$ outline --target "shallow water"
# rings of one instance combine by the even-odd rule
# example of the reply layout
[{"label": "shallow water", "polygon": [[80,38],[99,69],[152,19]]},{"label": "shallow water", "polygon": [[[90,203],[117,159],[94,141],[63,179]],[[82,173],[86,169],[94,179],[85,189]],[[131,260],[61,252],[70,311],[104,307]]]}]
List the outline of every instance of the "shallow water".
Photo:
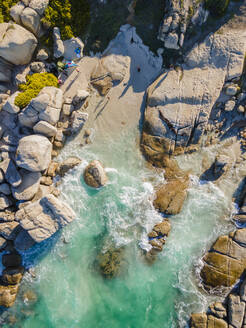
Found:
[{"label": "shallow water", "polygon": [[[153,265],[146,264],[141,249],[148,247],[147,234],[156,222],[161,221],[161,217],[153,208],[151,202],[153,186],[159,183],[163,178],[147,167],[138,150],[138,131],[133,131],[127,135],[121,135],[118,140],[103,142],[81,148],[76,142],[68,144],[63,150],[62,157],[76,155],[84,159],[82,164],[66,176],[61,185],[62,196],[76,212],[77,220],[65,228],[63,232],[25,254],[25,263],[31,266],[36,263],[36,278],[32,278],[30,274],[26,274],[15,306],[1,315],[2,327],[40,328],[95,327],[126,328],[161,327],[166,328],[185,327],[190,313],[194,311],[199,311],[206,308],[211,299],[198,289],[198,282],[196,272],[200,264],[199,258],[217,236],[231,228],[229,217],[231,210],[230,202],[219,189],[212,184],[200,184],[198,179],[193,175],[188,198],[181,214],[171,218],[172,222],[172,232],[163,251]],[[102,278],[95,265],[95,259],[100,250],[107,250],[112,245],[121,246],[126,244],[127,268],[122,276],[109,280]],[[109,185],[96,192],[84,185],[82,174],[84,166],[92,159],[100,159],[106,167],[109,177]],[[30,289],[37,294],[37,301],[23,302],[23,293]],[[65,236],[67,243],[63,242]],[[10,324],[9,319],[15,324]]]}]

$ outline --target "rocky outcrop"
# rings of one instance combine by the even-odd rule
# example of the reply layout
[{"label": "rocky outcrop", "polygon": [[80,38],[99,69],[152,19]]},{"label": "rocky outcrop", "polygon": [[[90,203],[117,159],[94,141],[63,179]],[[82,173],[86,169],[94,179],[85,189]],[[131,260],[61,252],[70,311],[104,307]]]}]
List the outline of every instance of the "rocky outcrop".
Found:
[{"label": "rocky outcrop", "polygon": [[222,287],[231,287],[239,279],[246,268],[246,229],[239,229],[227,235],[220,236],[216,241],[209,251],[204,255],[203,259],[204,265],[202,269],[200,274],[205,288],[210,289],[218,289]]},{"label": "rocky outcrop", "polygon": [[29,204],[24,207],[17,212],[16,211],[15,220],[20,223],[21,227],[28,232],[28,233],[33,240],[38,243],[50,237],[61,228],[63,227],[75,219],[75,214],[71,208],[63,202],[51,194],[50,194],[37,201]]},{"label": "rocky outcrop", "polygon": [[218,302],[212,303],[209,307],[207,313],[195,313],[191,314],[190,323],[190,328],[206,328],[210,327],[226,328],[245,328],[245,319],[246,315],[245,308],[245,299],[246,295],[245,292],[245,288],[246,278],[240,282],[240,283],[236,288],[232,290],[222,303]]},{"label": "rocky outcrop", "polygon": [[44,170],[48,168],[51,158],[52,145],[46,137],[38,135],[31,135],[22,138],[19,143],[16,154],[16,164],[20,167],[32,172],[39,172]]},{"label": "rocky outcrop", "polygon": [[168,219],[165,219],[164,221],[155,225],[152,231],[148,234],[149,242],[152,247],[151,251],[149,252],[151,256],[156,254],[156,251],[162,251],[164,245],[166,241],[166,237],[168,237],[171,230],[171,225]]},{"label": "rocky outcrop", "polygon": [[107,183],[108,179],[104,168],[100,162],[96,160],[94,161],[93,161],[85,168],[84,175],[84,179],[87,185],[94,188],[99,188],[103,186]]},{"label": "rocky outcrop", "polygon": [[23,65],[27,64],[31,61],[32,57],[37,45],[37,40],[35,36],[24,28],[19,25],[15,24],[7,23],[2,23],[0,26],[0,57],[7,61],[15,65]]},{"label": "rocky outcrop", "polygon": [[225,80],[229,81],[233,79],[241,76],[243,70],[246,36],[243,32],[237,31],[236,39],[232,32],[216,33],[207,37],[203,43],[196,45],[186,57],[183,65],[167,71],[158,78],[148,89],[147,102],[145,113],[141,144],[144,153],[148,159],[158,165],[164,154],[177,154],[195,150],[201,142],[204,131],[207,126],[211,113],[216,108],[215,104],[222,91]]},{"label": "rocky outcrop", "polygon": [[100,271],[102,275],[106,278],[113,278],[118,276],[124,272],[125,267],[127,263],[125,259],[124,249],[123,247],[121,248],[114,248],[110,249],[104,253],[100,254],[97,259]]},{"label": "rocky outcrop", "polygon": [[114,83],[121,82],[126,74],[127,68],[129,65],[129,57],[127,57],[111,54],[112,55],[107,55],[102,58],[98,63],[91,76],[91,84],[98,90],[99,94],[103,96],[106,95],[113,86]]}]

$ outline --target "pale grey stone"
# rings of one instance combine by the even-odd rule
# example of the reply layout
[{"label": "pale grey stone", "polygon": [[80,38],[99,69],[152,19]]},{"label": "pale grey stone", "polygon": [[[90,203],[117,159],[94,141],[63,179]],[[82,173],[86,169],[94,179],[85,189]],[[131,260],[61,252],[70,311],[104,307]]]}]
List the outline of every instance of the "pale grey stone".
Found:
[{"label": "pale grey stone", "polygon": [[166,36],[164,44],[166,48],[173,49],[179,50],[178,49],[180,48],[178,44],[179,38],[177,34],[172,32],[173,33],[170,33]]},{"label": "pale grey stone", "polygon": [[31,0],[29,4],[29,7],[33,9],[41,16],[43,15],[45,10],[47,7],[49,3],[49,0]]},{"label": "pale grey stone", "polygon": [[9,97],[3,107],[3,111],[4,110],[10,113],[11,114],[17,114],[20,110],[20,108],[16,105],[15,104],[15,100],[16,96],[21,92],[16,91],[18,92],[16,92]]},{"label": "pale grey stone", "polygon": [[22,12],[20,16],[23,26],[31,32],[36,35],[38,34],[40,27],[40,17],[38,13],[33,9],[29,7],[26,7]]},{"label": "pale grey stone", "polygon": [[45,50],[47,49],[41,48],[38,52],[36,58],[38,59],[36,60],[44,61],[48,59],[49,57],[49,55],[47,51]]},{"label": "pale grey stone", "polygon": [[26,230],[33,240],[38,243],[48,238],[61,228],[74,220],[75,214],[71,208],[66,204],[58,199],[54,195],[49,194],[38,201],[30,204],[26,206],[22,209],[17,212],[15,216],[16,221],[18,221],[22,227],[22,228]]},{"label": "pale grey stone", "polygon": [[21,21],[20,16],[22,12],[25,8],[25,6],[22,1],[19,1],[16,5],[12,6],[10,10],[10,15],[17,24],[21,24]]},{"label": "pale grey stone", "polygon": [[30,67],[32,71],[32,72],[37,73],[41,73],[46,72],[45,68],[45,64],[42,62],[32,62],[30,66]]},{"label": "pale grey stone", "polygon": [[18,118],[20,125],[31,128],[37,123],[39,119],[38,113],[30,104],[25,108],[18,114]]},{"label": "pale grey stone", "polygon": [[64,56],[64,50],[65,52],[63,41],[61,39],[60,31],[58,27],[54,27],[53,31],[53,35],[54,45],[53,44],[54,50],[54,56],[55,58],[59,58],[63,56]]},{"label": "pale grey stone", "polygon": [[21,138],[16,153],[16,164],[21,167],[29,171],[35,172],[42,171],[48,168],[51,158],[52,145],[46,137],[38,135],[32,135]]},{"label": "pale grey stone", "polygon": [[80,38],[72,38],[68,40],[66,40],[63,42],[64,48],[64,57],[65,59],[70,61],[73,60],[78,59],[77,55],[75,51],[77,49],[80,47],[81,49],[81,57],[83,56],[83,52],[84,44],[81,40]]},{"label": "pale grey stone", "polygon": [[38,191],[40,185],[41,173],[39,172],[32,172],[21,169],[20,172],[22,179],[22,183],[17,187],[12,187],[12,193],[14,198],[18,200],[22,200],[27,201],[32,199]]},{"label": "pale grey stone", "polygon": [[33,128],[33,130],[35,133],[45,135],[43,136],[50,137],[55,136],[57,132],[57,128],[48,123],[49,122],[43,121],[39,121]]},{"label": "pale grey stone", "polygon": [[87,113],[74,111],[71,116],[71,132],[74,133],[78,133],[84,125],[88,118],[88,114]]},{"label": "pale grey stone", "polygon": [[81,102],[86,99],[89,95],[89,92],[85,90],[77,90],[76,95],[74,97],[73,101],[76,105],[77,104]]},{"label": "pale grey stone", "polygon": [[2,23],[0,26],[0,57],[4,58],[7,61],[13,64],[18,65],[23,65],[27,64],[31,61],[33,53],[36,48],[37,44],[37,40],[35,36],[24,28],[19,25],[15,24],[7,23]]}]

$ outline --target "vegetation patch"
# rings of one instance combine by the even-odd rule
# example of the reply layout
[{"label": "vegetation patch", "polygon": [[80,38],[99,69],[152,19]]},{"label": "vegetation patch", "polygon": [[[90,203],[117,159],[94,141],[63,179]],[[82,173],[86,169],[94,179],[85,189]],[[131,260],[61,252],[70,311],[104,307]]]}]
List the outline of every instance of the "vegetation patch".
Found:
[{"label": "vegetation patch", "polygon": [[220,17],[220,16],[224,15],[230,2],[230,0],[206,0],[205,3],[205,8],[209,10],[211,15],[216,17]]},{"label": "vegetation patch", "polygon": [[49,5],[46,9],[44,17],[42,19],[42,23],[47,27],[51,29],[56,26],[60,28],[62,40],[69,39],[75,36],[81,35],[85,30],[89,22],[90,18],[90,8],[88,0],[50,0]]},{"label": "vegetation patch", "polygon": [[17,0],[0,0],[0,23],[7,22],[11,19],[10,14],[10,8],[18,2]]},{"label": "vegetation patch", "polygon": [[26,83],[22,84],[19,85],[19,90],[22,91],[15,99],[15,105],[16,105],[22,109],[28,105],[32,99],[36,97],[43,88],[47,86],[52,86],[57,87],[59,86],[57,77],[56,76],[50,73],[36,73],[32,75],[28,75],[26,79]]}]

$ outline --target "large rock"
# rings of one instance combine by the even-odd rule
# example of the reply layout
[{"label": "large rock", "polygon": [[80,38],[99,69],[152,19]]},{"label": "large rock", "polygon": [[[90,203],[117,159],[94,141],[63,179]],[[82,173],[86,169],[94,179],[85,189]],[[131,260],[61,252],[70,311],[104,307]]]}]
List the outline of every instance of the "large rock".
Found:
[{"label": "large rock", "polygon": [[19,25],[7,23],[2,23],[0,26],[0,57],[4,58],[7,61],[13,64],[18,65],[23,65],[27,64],[31,61],[34,50],[35,51],[37,44],[37,40],[35,36],[24,28]]},{"label": "large rock", "polygon": [[23,229],[26,230],[33,240],[38,243],[50,237],[57,231],[69,223],[75,218],[75,214],[71,208],[51,194],[48,195],[35,202],[28,205],[16,212],[15,218],[20,224]]},{"label": "large rock", "polygon": [[185,59],[185,64],[178,68],[169,70],[161,75],[149,88],[148,93],[141,144],[144,154],[153,162],[159,161],[162,154],[180,153],[191,150],[200,142],[212,110],[223,88],[224,80],[230,80],[241,75],[243,68],[246,39],[246,34],[243,32],[236,31],[236,35],[231,32],[219,33],[209,35],[202,44],[196,45]]},{"label": "large rock", "polygon": [[208,253],[203,257],[204,265],[201,271],[201,275],[202,281],[206,288],[210,289],[211,288],[229,287],[233,285],[239,279],[246,268],[246,229],[240,229],[232,233],[228,236],[220,236],[216,241]]},{"label": "large rock", "polygon": [[38,135],[31,135],[22,138],[19,143],[16,154],[16,164],[20,167],[33,172],[43,171],[43,170],[47,169],[51,160],[52,145],[46,137]]},{"label": "large rock", "polygon": [[38,191],[40,183],[41,176],[41,172],[31,172],[23,169],[19,171],[22,177],[22,183],[17,187],[12,187],[12,192],[13,196],[15,199],[24,201],[31,200],[35,195]]},{"label": "large rock", "polygon": [[107,183],[108,179],[104,168],[101,163],[97,160],[93,160],[85,169],[84,174],[84,179],[87,185],[88,185],[95,188],[99,188],[103,186]]},{"label": "large rock", "polygon": [[40,27],[40,17],[38,13],[33,9],[29,7],[26,7],[22,12],[20,16],[21,20],[23,26],[29,30],[31,32],[36,35],[38,34]]},{"label": "large rock", "polygon": [[[51,125],[55,125],[59,120],[62,107],[63,103],[63,94],[62,90],[55,87],[46,87],[41,90],[41,91],[38,96],[39,100],[42,97],[49,97],[49,102],[47,106],[46,104],[46,100],[44,104],[45,109],[39,113],[39,119],[47,122],[51,124]],[[36,110],[37,106],[37,101],[34,105]]]},{"label": "large rock", "polygon": [[204,313],[194,313],[191,315],[190,326],[192,328],[207,328],[207,315]]}]

